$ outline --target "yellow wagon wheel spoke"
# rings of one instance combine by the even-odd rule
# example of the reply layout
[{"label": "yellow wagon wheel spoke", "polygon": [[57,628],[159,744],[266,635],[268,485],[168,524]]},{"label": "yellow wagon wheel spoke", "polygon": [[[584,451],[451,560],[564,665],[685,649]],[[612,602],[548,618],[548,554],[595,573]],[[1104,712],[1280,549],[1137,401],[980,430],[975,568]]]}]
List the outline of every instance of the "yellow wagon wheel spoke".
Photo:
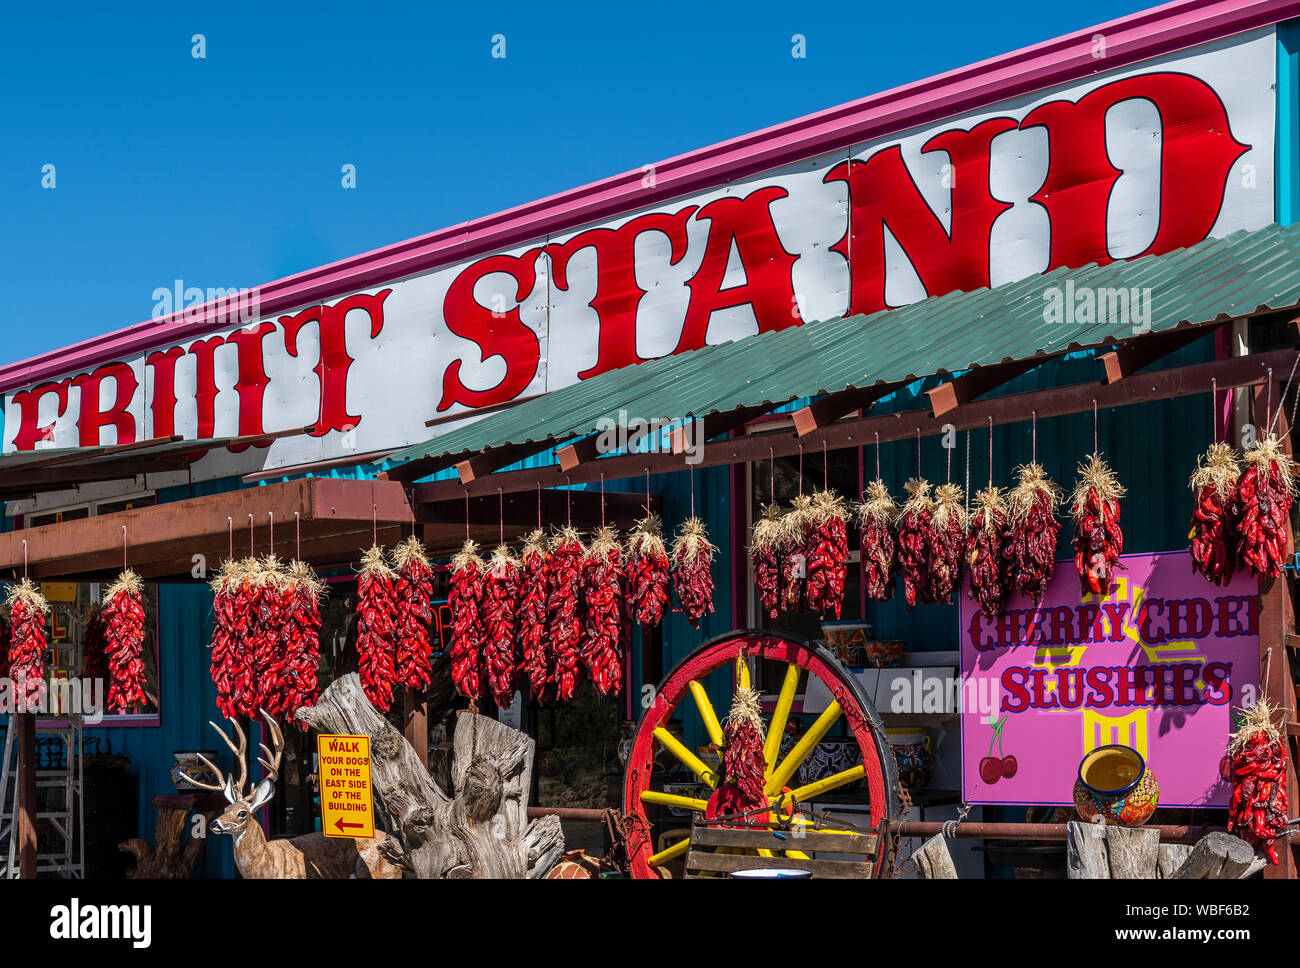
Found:
[{"label": "yellow wagon wheel spoke", "polygon": [[774,712],[770,721],[764,746],[765,772],[769,778],[775,766],[781,741],[794,700],[801,671],[800,666],[789,662]]},{"label": "yellow wagon wheel spoke", "polygon": [[653,867],[657,867],[686,854],[690,847],[690,840],[687,836],[663,850],[649,857],[647,863]]},{"label": "yellow wagon wheel spoke", "polygon": [[701,799],[682,796],[654,790],[645,790],[640,793],[641,800],[646,803],[653,803],[665,806],[697,812],[704,812],[707,808],[707,802]]},{"label": "yellow wagon wheel spoke", "polygon": [[841,714],[841,708],[838,702],[833,701],[799,740],[777,767],[767,781],[766,792],[770,797],[779,792],[789,781],[795,772],[839,718]]},{"label": "yellow wagon wheel spoke", "polygon": [[686,746],[664,727],[657,727],[653,734],[677,759],[711,789],[716,788],[717,784],[717,776],[697,755],[689,750]]},{"label": "yellow wagon wheel spoke", "polygon": [[721,750],[724,743],[724,739],[720,722],[703,686],[698,680],[692,680],[687,684],[693,697],[700,716],[711,741]]}]

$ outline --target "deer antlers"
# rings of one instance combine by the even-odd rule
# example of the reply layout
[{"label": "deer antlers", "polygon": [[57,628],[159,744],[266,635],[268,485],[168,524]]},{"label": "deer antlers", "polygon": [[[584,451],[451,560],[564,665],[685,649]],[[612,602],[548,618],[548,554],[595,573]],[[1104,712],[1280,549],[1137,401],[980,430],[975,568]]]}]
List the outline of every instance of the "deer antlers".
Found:
[{"label": "deer antlers", "polygon": [[[239,770],[238,782],[233,781],[202,753],[197,754],[199,758],[217,777],[217,784],[210,784],[195,778],[189,778],[189,782],[196,787],[217,792],[223,792],[231,803],[248,799],[252,792],[248,786],[247,738],[238,721],[232,718],[228,720],[238,738],[238,744],[234,743],[222,728],[214,722],[209,723],[220,736],[232,753]],[[267,772],[262,782],[273,784],[277,778],[284,745],[283,736],[279,725],[272,716],[264,710],[259,710],[271,733],[272,749],[263,744],[259,744],[260,750],[259,762]]]}]

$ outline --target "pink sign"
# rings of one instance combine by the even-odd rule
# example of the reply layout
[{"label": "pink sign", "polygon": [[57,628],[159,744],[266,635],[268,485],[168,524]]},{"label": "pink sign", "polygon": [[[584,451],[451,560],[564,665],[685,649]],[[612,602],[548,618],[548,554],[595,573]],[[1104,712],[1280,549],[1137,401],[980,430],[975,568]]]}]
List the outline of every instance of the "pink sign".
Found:
[{"label": "pink sign", "polygon": [[1159,785],[1161,806],[1227,806],[1229,787],[1219,776],[1219,764],[1231,726],[1231,712],[1255,698],[1259,682],[1257,581],[1240,573],[1223,589],[1192,573],[1188,551],[1123,557],[1114,591],[1104,599],[1082,594],[1072,560],[1060,562],[1038,609],[1025,597],[1013,597],[1002,617],[988,620],[964,590],[961,603],[962,723],[963,795],[972,804],[1069,805],[1081,758],[1095,747],[1119,743],[1136,748],[1147,761]]}]

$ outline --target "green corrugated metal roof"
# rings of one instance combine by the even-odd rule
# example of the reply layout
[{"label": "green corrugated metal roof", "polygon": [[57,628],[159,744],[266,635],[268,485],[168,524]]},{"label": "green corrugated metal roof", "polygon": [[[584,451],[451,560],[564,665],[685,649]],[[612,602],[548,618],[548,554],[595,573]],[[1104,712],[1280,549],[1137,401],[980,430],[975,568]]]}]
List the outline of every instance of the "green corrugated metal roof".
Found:
[{"label": "green corrugated metal roof", "polygon": [[936,374],[1110,344],[1134,336],[1131,321],[1047,322],[1044,295],[1048,287],[1148,290],[1151,331],[1158,332],[1300,305],[1300,226],[1271,226],[1252,232],[1241,232],[1156,256],[1050,272],[992,288],[928,298],[901,308],[789,328],[610,371],[485,417],[393,454],[390,463],[474,453],[511,444],[565,440],[595,432],[597,421],[626,408],[631,416],[676,419],[836,392],[847,388],[898,384]]}]

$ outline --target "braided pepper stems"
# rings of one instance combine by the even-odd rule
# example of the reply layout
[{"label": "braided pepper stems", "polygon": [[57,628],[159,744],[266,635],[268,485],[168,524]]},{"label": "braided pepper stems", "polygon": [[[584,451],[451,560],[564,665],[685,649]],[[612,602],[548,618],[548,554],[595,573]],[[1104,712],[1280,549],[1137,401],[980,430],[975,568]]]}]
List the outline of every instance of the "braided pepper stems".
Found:
[{"label": "braided pepper stems", "polygon": [[357,647],[360,679],[367,698],[381,713],[391,709],[396,678],[394,663],[396,626],[394,620],[397,609],[395,597],[396,573],[388,566],[382,549],[373,545],[363,556],[358,585]]},{"label": "braided pepper stems", "polygon": [[1125,492],[1113,470],[1094,452],[1079,469],[1079,477],[1071,501],[1075,532],[1073,541],[1076,567],[1080,580],[1082,593],[1108,596],[1113,586],[1114,569],[1124,567],[1119,561],[1123,546],[1119,500]]},{"label": "braided pepper stems", "polygon": [[806,544],[806,598],[809,609],[823,617],[832,615],[838,620],[841,615],[849,554],[847,532],[847,509],[843,498],[828,490],[820,490],[813,495],[809,511]]},{"label": "braided pepper stems", "polygon": [[488,563],[483,583],[482,620],[485,633],[483,648],[484,664],[489,690],[496,705],[504,710],[512,704],[515,691],[518,665],[516,659],[517,629],[517,608],[521,584],[520,562],[510,552],[508,547],[504,543],[495,549]]},{"label": "braided pepper stems", "polygon": [[575,696],[581,673],[581,654],[584,632],[581,602],[584,549],[580,535],[572,527],[566,526],[554,536],[549,573],[549,585],[547,605],[552,677],[552,692],[557,701],[568,702]]},{"label": "braided pepper stems", "polygon": [[712,561],[717,548],[709,541],[706,526],[700,518],[692,516],[686,519],[674,540],[671,553],[673,589],[677,597],[678,607],[693,628],[698,629],[700,621],[705,615],[714,613],[713,598],[714,584],[711,572]]},{"label": "braided pepper stems", "polygon": [[1241,467],[1233,449],[1227,443],[1212,443],[1199,461],[1189,483],[1194,495],[1194,507],[1189,535],[1191,543],[1192,570],[1218,586],[1226,585],[1231,579],[1235,569],[1235,547],[1240,509],[1236,499]]},{"label": "braided pepper stems", "polygon": [[1286,530],[1293,499],[1296,464],[1283,452],[1281,442],[1276,435],[1270,433],[1245,454],[1246,471],[1241,475],[1237,490],[1237,501],[1240,511],[1236,550],[1238,566],[1244,566],[1253,576],[1263,579],[1274,579],[1281,575],[1286,551]]},{"label": "braided pepper stems", "polygon": [[857,513],[865,589],[869,600],[880,602],[889,600],[894,595],[897,560],[896,526],[900,511],[882,478],[876,478],[867,487],[864,501],[857,507]]},{"label": "braided pepper stems", "polygon": [[975,494],[975,508],[970,517],[966,542],[965,562],[970,578],[970,598],[977,603],[985,618],[994,619],[1003,614],[1011,590],[1005,576],[1004,546],[1007,523],[1007,505],[1001,488],[990,485]]},{"label": "braided pepper stems", "polygon": [[582,575],[585,630],[582,652],[583,662],[599,695],[618,694],[621,687],[623,655],[629,638],[628,624],[626,620],[626,595],[620,550],[616,534],[612,528],[603,525],[593,538],[584,558]]},{"label": "braided pepper stems", "polygon": [[548,574],[550,558],[544,533],[539,527],[526,536],[522,552],[521,592],[518,613],[518,646],[532,698],[541,704],[549,699],[552,674],[549,651],[546,643]]},{"label": "braided pepper stems", "polygon": [[1265,700],[1261,699],[1246,712],[1240,726],[1233,734],[1228,748],[1231,789],[1227,830],[1266,852],[1271,864],[1278,864],[1275,842],[1288,827],[1287,748],[1282,732],[1274,721],[1276,709]]},{"label": "braided pepper stems", "polygon": [[467,539],[462,548],[452,559],[448,604],[452,614],[453,628],[450,650],[453,681],[458,691],[472,702],[484,697],[488,690],[483,656],[485,629],[482,613],[484,563],[477,552],[477,543]]},{"label": "braided pepper stems", "polygon": [[31,581],[25,578],[12,587],[5,603],[10,616],[10,637],[8,645],[8,674],[13,683],[16,701],[28,707],[43,708],[47,689],[44,682],[44,656],[49,644],[46,629],[49,606],[43,595]]},{"label": "braided pepper stems", "polygon": [[631,616],[636,622],[644,626],[654,627],[660,624],[669,602],[670,564],[663,538],[660,517],[649,512],[646,517],[636,522],[627,540],[627,553],[625,568]]},{"label": "braided pepper stems", "polygon": [[897,533],[897,566],[903,580],[906,603],[909,610],[919,601],[927,604],[933,601],[931,597],[934,585],[930,578],[930,558],[936,544],[933,521],[935,507],[928,482],[918,477],[907,481],[904,488],[908,496],[900,512]]},{"label": "braided pepper stems", "polygon": [[967,537],[967,522],[963,502],[963,490],[958,484],[946,483],[936,488],[933,514],[931,520],[932,545],[928,572],[929,588],[929,602],[951,604],[952,593],[960,584]]},{"label": "braided pepper stems", "polygon": [[768,505],[753,526],[749,551],[754,581],[762,608],[769,618],[775,619],[780,615],[783,603],[781,559],[780,551],[782,527],[780,509],[775,505]]},{"label": "braided pepper stems", "polygon": [[104,593],[100,612],[103,625],[103,635],[108,660],[109,682],[107,705],[110,710],[121,712],[145,705],[147,698],[144,690],[145,668],[142,658],[145,633],[145,613],[142,599],[143,585],[139,576],[128,568]]},{"label": "braided pepper stems", "polygon": [[432,652],[431,632],[433,621],[432,603],[433,593],[433,572],[422,544],[416,537],[412,536],[393,548],[392,563],[396,573],[395,594],[397,609],[396,622],[395,679],[411,690],[423,690],[431,684]]},{"label": "braided pepper stems", "polygon": [[1018,482],[1008,495],[1007,529],[1005,539],[1008,587],[1012,593],[1019,592],[1030,598],[1037,607],[1055,570],[1056,546],[1061,524],[1055,515],[1055,509],[1062,499],[1061,489],[1048,478],[1043,467],[1035,462],[1017,467]]}]

